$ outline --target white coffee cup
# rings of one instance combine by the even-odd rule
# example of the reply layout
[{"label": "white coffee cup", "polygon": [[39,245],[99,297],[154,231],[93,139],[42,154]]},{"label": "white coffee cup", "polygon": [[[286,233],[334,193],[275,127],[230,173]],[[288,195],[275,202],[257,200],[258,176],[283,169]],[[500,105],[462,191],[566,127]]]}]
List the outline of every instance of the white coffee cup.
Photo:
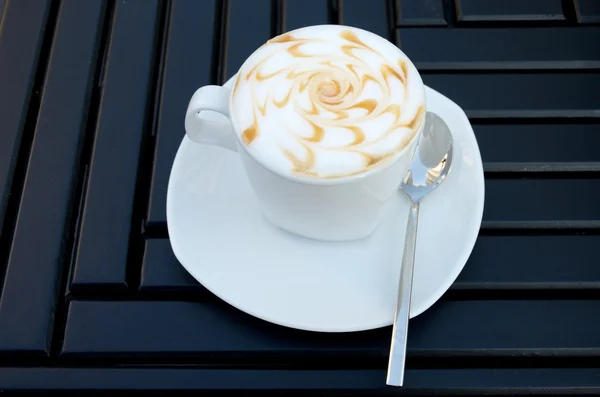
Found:
[{"label": "white coffee cup", "polygon": [[[242,133],[235,121],[232,91],[221,86],[210,85],[199,88],[193,95],[188,106],[185,119],[186,134],[193,142],[218,146],[235,151],[239,154],[254,192],[258,199],[263,213],[268,220],[283,230],[308,238],[326,241],[345,241],[366,238],[377,228],[385,202],[395,196],[404,177],[425,123],[424,118],[409,142],[388,161],[381,165],[366,171],[338,178],[307,178],[273,167],[259,155],[248,148],[241,138]],[[206,120],[199,114],[206,110],[219,112],[230,119],[231,124]],[[417,89],[424,91],[424,86],[409,58],[405,58],[416,77]],[[368,35],[372,41],[374,34],[356,28],[344,27],[360,35]],[[321,32],[331,25],[320,25],[306,28]],[[397,47],[398,54],[405,56]],[[387,41],[377,36],[376,40]],[[425,100],[423,93],[423,107]]]}]

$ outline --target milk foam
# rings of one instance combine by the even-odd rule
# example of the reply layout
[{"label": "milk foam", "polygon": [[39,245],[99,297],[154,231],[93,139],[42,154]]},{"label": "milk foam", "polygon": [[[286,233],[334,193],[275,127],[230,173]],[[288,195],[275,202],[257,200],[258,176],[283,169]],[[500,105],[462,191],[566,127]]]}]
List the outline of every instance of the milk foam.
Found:
[{"label": "milk foam", "polygon": [[425,119],[425,96],[423,84],[415,67],[398,48],[386,40],[366,31],[345,26],[325,25],[299,29],[274,38],[255,51],[240,69],[234,88],[231,114],[244,143],[249,151],[273,169],[303,177],[322,178],[338,178],[362,173],[383,164],[407,147]]}]

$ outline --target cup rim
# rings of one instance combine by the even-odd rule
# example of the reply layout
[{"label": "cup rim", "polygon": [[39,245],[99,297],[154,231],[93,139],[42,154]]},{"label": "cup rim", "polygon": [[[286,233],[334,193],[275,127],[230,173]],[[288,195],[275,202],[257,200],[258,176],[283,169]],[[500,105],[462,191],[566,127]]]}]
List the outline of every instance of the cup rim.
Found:
[{"label": "cup rim", "polygon": [[[426,111],[422,119],[420,126],[407,143],[403,149],[394,154],[394,156],[384,164],[375,168],[355,174],[336,178],[318,178],[300,177],[268,166],[265,161],[250,150],[241,140],[233,115],[230,115],[229,119],[236,139],[239,145],[252,160],[264,169],[277,176],[292,182],[300,184],[309,185],[330,186],[341,185],[363,180],[384,171],[395,164],[421,134],[424,128],[426,120]],[[426,103],[425,86],[418,70],[414,64],[406,54],[399,48],[390,42],[393,45],[403,54],[417,73],[421,87],[424,93],[424,105],[426,110]],[[234,88],[241,71],[252,56],[260,47],[251,53],[242,64],[238,70],[232,82]],[[376,36],[381,40],[388,40],[372,32],[352,26],[344,25],[343,27],[359,31],[372,36]],[[311,28],[316,28],[326,26],[341,26],[333,24],[321,24],[302,27],[285,33],[292,33],[296,31]],[[231,113],[233,109],[233,90],[228,88],[229,92],[228,105]]]}]

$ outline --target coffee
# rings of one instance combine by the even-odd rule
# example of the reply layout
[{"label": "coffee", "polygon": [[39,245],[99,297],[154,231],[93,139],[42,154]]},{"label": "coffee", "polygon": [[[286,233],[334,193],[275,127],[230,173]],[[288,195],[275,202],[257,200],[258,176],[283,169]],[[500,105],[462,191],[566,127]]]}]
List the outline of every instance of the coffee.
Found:
[{"label": "coffee", "polygon": [[369,32],[345,26],[325,25],[317,28],[303,28],[275,37],[256,50],[240,69],[232,94],[231,115],[243,143],[250,153],[272,169],[302,177],[329,179],[360,174],[385,164],[403,150],[412,141],[424,121],[425,109],[425,96],[423,84],[417,70],[407,57],[393,44]]}]

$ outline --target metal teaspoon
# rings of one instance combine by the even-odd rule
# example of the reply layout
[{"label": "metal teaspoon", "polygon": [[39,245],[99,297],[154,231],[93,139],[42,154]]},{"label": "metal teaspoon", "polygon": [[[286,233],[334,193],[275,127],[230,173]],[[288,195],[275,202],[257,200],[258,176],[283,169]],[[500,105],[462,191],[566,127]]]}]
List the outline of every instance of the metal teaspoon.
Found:
[{"label": "metal teaspoon", "polygon": [[448,126],[440,117],[433,113],[427,111],[424,130],[414,154],[403,182],[401,188],[411,201],[403,254],[396,310],[394,318],[386,385],[397,386],[403,386],[407,338],[416,244],[419,207],[420,201],[442,183],[448,174],[452,160],[452,137]]}]

